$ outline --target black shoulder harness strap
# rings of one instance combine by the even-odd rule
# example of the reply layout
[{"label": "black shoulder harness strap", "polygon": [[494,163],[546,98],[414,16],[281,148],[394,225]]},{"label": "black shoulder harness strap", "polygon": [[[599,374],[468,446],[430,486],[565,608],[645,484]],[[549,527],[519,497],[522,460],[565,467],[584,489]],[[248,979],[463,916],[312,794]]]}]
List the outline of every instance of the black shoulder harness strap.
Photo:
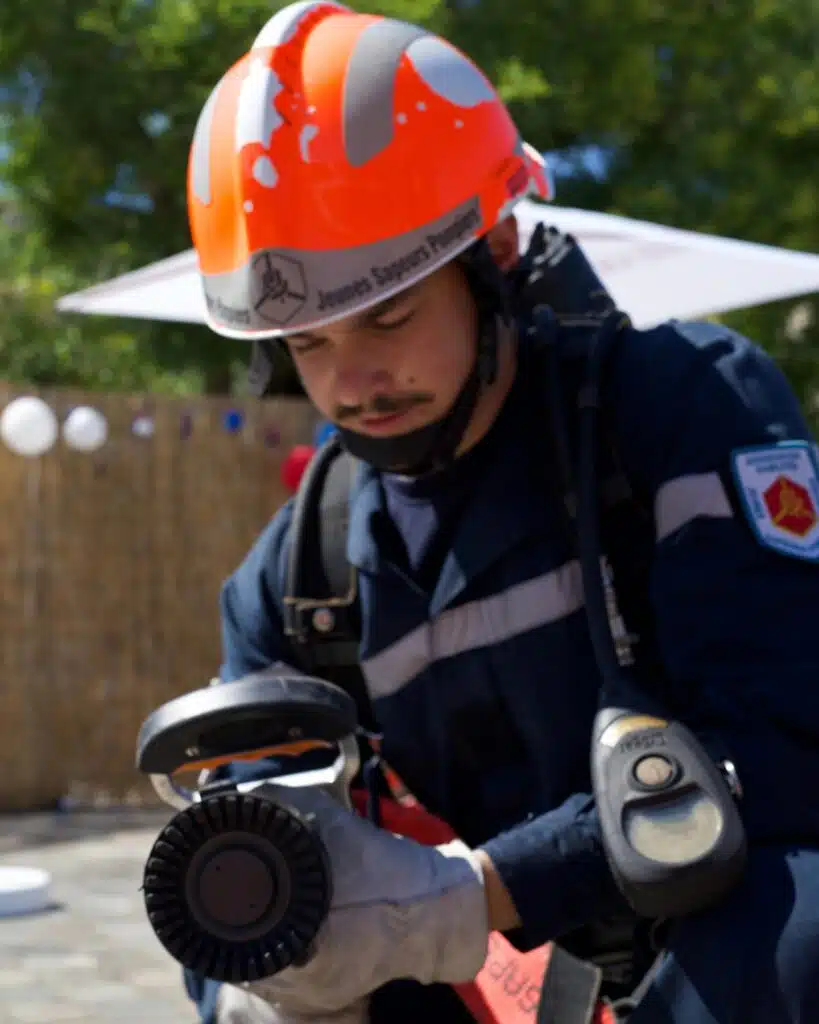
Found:
[{"label": "black shoulder harness strap", "polygon": [[369,731],[377,731],[359,665],[360,612],[356,569],[347,561],[347,540],[350,512],[350,495],[357,468],[355,461],[343,450],[336,437],[330,437],[314,456],[302,478],[294,503],[284,605],[284,630],[304,669],[326,678],[345,688],[357,702],[360,723]]}]

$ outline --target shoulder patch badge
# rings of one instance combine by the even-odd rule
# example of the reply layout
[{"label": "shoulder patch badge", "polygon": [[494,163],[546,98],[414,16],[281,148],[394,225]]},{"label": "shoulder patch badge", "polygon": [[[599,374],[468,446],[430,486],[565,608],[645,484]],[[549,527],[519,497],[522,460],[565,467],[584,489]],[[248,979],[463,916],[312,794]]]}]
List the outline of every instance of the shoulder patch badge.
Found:
[{"label": "shoulder patch badge", "polygon": [[739,449],[731,454],[733,478],[748,521],[760,544],[782,554],[808,561],[819,562],[819,459],[815,445],[804,440]]}]

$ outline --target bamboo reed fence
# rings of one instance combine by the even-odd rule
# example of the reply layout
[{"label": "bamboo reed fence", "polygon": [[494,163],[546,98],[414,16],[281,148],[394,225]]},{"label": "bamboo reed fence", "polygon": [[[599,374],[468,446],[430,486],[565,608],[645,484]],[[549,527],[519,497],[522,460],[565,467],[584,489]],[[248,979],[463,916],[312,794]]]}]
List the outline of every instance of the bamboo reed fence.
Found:
[{"label": "bamboo reed fence", "polygon": [[[149,788],[134,770],[135,737],[144,716],[164,700],[206,683],[219,667],[220,649],[217,599],[221,584],[287,495],[280,480],[281,463],[294,443],[310,443],[315,423],[314,411],[301,399],[232,402],[216,398],[177,399],[25,389],[46,399],[62,420],[72,407],[89,404],[103,412],[109,423],[109,441],[95,454],[76,453],[61,442],[40,459],[21,458],[0,445],[0,659],[3,674],[0,704],[0,812],[42,809],[67,801],[91,806],[152,802]],[[153,436],[137,436],[132,425],[141,416],[153,423]],[[19,392],[0,384],[0,409]]]}]

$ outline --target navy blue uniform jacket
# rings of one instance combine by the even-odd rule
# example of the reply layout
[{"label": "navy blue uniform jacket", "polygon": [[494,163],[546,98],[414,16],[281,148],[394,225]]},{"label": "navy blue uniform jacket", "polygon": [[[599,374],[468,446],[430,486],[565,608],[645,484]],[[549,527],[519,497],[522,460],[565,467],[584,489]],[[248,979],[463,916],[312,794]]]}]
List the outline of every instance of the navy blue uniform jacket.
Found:
[{"label": "navy blue uniform jacket", "polygon": [[[819,839],[819,565],[768,550],[754,537],[729,483],[729,455],[738,448],[811,437],[792,391],[772,361],[748,340],[719,326],[667,324],[649,331],[627,329],[608,373],[607,421],[618,460],[648,510],[642,537],[615,536],[611,558],[629,558],[629,544],[649,544],[650,584],[635,600],[649,623],[645,642],[664,667],[675,710],[696,730],[716,736],[737,767],[744,790],[742,809],[753,851],[747,879],[740,894],[705,918],[707,933],[740,949],[734,975],[728,961],[705,982],[696,958],[721,957],[691,924],[672,944],[677,971],[688,941],[687,997],[678,976],[652,997],[676,1006],[674,1019],[733,1020],[740,996],[739,972],[764,972],[743,949],[743,933],[755,928],[766,944],[768,1020],[785,1020],[781,999],[805,1000],[804,986],[771,975],[789,926],[811,940],[795,960],[786,950],[784,971],[819,974],[819,856],[812,853]],[[384,754],[428,808],[448,820],[468,843],[486,847],[518,906],[524,927],[515,940],[527,947],[558,937],[621,906],[601,845],[589,778],[589,735],[600,684],[587,632],[579,567],[567,540],[549,447],[537,440],[548,432],[546,387],[523,341],[520,372],[503,419],[503,435],[459,521],[432,593],[424,592],[391,558],[377,538],[386,507],[380,475],[364,468],[352,501],[348,556],[359,572],[362,615],[361,662],[384,739]],[[292,656],[282,630],[281,608],[291,504],[278,512],[221,592],[224,662],[220,673],[227,682]],[[679,1011],[686,998],[713,1016]]]}]

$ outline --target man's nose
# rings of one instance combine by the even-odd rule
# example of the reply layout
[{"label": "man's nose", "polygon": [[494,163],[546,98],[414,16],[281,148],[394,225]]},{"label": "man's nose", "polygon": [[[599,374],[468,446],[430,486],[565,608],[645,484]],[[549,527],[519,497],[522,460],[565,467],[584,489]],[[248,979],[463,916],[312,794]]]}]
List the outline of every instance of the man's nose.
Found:
[{"label": "man's nose", "polygon": [[335,399],[337,404],[350,407],[367,406],[375,394],[389,389],[392,382],[391,375],[388,371],[378,366],[364,354],[351,354],[339,353],[336,371],[335,390]]}]

